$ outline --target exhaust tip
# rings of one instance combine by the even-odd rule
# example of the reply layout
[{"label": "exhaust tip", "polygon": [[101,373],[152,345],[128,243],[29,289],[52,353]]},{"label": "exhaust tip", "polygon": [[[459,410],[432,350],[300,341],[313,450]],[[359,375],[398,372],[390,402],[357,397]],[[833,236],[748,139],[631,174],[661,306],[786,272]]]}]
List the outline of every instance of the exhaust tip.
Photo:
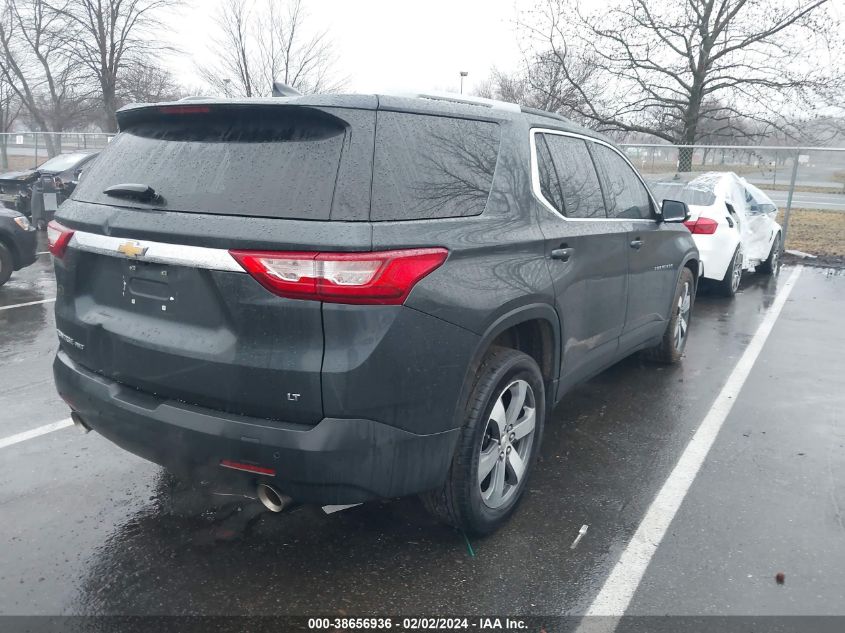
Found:
[{"label": "exhaust tip", "polygon": [[92,430],[84,421],[78,413],[74,411],[71,414],[71,419],[74,425],[74,428],[81,432],[82,434],[86,434]]},{"label": "exhaust tip", "polygon": [[273,487],[267,484],[261,483],[257,487],[257,495],[259,500],[269,511],[277,513],[281,512],[293,502],[292,498],[282,494]]}]

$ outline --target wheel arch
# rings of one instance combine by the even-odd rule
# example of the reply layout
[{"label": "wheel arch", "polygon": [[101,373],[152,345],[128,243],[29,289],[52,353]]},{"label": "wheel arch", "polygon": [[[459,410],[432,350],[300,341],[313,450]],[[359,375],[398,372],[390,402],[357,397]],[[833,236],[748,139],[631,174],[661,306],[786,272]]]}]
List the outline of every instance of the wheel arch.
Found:
[{"label": "wheel arch", "polygon": [[492,322],[481,336],[469,363],[455,414],[455,426],[459,427],[463,423],[461,417],[475,384],[476,373],[488,351],[493,345],[506,341],[509,336],[512,344],[506,346],[526,352],[538,362],[547,390],[547,400],[553,407],[555,394],[554,387],[559,379],[561,347],[561,326],[557,311],[550,305],[543,302],[519,307],[502,314]]},{"label": "wheel arch", "polygon": [[681,268],[689,268],[693,274],[693,278],[696,290],[697,290],[701,274],[703,273],[703,264],[697,256],[693,254],[688,254],[683,261],[681,266],[678,271],[678,275],[676,281],[676,286],[682,272]]},{"label": "wheel arch", "polygon": [[668,304],[668,308],[666,314],[666,323],[672,318],[672,312],[674,305],[675,292],[684,269],[689,269],[693,276],[693,281],[694,297],[697,292],[700,281],[699,271],[703,271],[703,265],[696,253],[692,252],[686,254],[682,261],[682,263],[678,268],[675,281]]}]

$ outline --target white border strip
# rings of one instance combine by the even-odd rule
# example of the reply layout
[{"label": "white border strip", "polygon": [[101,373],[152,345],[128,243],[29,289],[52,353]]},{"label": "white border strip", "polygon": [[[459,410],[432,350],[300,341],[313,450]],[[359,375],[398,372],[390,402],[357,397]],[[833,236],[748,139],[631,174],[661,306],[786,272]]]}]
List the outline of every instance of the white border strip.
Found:
[{"label": "white border strip", "polygon": [[732,408],[793,288],[803,268],[797,266],[778,293],[773,303],[707,414],[684,451],[675,467],[648,509],[637,530],[585,615],[590,616],[623,616],[654,554],[661,542]]},{"label": "white border strip", "polygon": [[0,439],[0,449],[31,439],[35,438],[48,433],[62,429],[73,425],[73,421],[69,418],[29,430],[4,438]]},{"label": "white border strip", "polygon": [[53,302],[57,299],[55,297],[53,298],[16,304],[5,306],[0,306],[0,311],[9,310],[16,308],[42,304],[47,303]]}]

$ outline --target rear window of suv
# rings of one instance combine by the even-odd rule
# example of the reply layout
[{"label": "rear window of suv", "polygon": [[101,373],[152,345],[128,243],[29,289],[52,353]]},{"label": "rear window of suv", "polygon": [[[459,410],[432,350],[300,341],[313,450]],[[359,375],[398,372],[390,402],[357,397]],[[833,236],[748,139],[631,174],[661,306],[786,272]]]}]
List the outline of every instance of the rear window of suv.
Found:
[{"label": "rear window of suv", "polygon": [[[154,115],[131,124],[110,143],[96,169],[84,176],[73,197],[86,202],[202,213],[321,220],[329,219],[346,128],[341,120],[317,110],[275,107],[247,109],[249,110]],[[163,202],[152,206],[103,194],[106,187],[127,183],[147,184],[163,197]]]},{"label": "rear window of suv", "polygon": [[499,151],[500,135],[498,124],[484,121],[386,111],[379,111],[377,119],[371,215],[373,221],[429,219],[478,215],[484,211],[491,188]]}]

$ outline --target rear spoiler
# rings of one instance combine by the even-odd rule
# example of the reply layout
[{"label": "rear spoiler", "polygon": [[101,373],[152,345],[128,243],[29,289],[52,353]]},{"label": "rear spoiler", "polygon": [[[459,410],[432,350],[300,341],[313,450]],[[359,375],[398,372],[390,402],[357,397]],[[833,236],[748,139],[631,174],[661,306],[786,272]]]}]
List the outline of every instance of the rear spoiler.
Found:
[{"label": "rear spoiler", "polygon": [[158,104],[147,104],[122,109],[116,113],[119,129],[123,130],[135,124],[159,121],[175,117],[199,117],[210,116],[219,122],[221,118],[228,119],[250,111],[262,110],[266,112],[273,112],[277,117],[281,107],[289,112],[324,120],[332,124],[346,126],[346,122],[336,116],[325,111],[323,106],[292,103],[285,99],[270,99],[266,100],[242,101],[206,101],[174,102]]}]

